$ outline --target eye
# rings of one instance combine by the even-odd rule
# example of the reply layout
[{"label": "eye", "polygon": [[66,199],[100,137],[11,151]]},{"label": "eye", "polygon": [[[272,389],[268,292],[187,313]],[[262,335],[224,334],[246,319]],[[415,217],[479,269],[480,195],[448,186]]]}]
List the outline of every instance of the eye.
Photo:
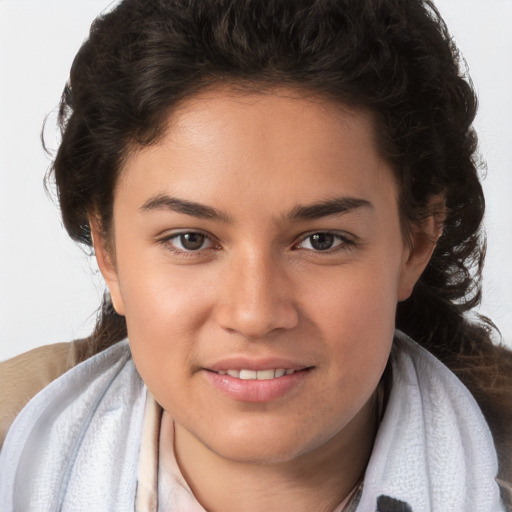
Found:
[{"label": "eye", "polygon": [[195,252],[214,247],[214,244],[210,238],[204,234],[197,232],[183,232],[172,235],[165,240],[176,252]]},{"label": "eye", "polygon": [[322,252],[325,252],[345,245],[350,245],[353,243],[348,238],[338,234],[327,232],[318,232],[306,236],[296,247],[298,248]]}]

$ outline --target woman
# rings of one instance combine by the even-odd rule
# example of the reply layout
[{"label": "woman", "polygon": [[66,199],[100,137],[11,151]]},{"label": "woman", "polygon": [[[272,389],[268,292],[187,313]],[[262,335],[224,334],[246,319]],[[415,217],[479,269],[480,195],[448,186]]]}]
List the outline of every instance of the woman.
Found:
[{"label": "woman", "polygon": [[[109,292],[89,348],[91,357],[46,388],[20,414],[10,430],[0,458],[2,510],[340,510],[502,510],[508,482],[499,487],[494,478],[509,479],[506,422],[510,397],[510,353],[492,345],[488,323],[470,324],[463,315],[479,302],[483,249],[479,229],[485,205],[474,162],[476,137],[471,127],[477,104],[472,90],[459,71],[456,51],[434,7],[428,2],[406,0],[372,1],[125,1],[94,24],[89,39],[77,55],[61,103],[62,142],[53,166],[64,223],[72,239],[93,246]],[[451,368],[471,392],[439,360]]]}]

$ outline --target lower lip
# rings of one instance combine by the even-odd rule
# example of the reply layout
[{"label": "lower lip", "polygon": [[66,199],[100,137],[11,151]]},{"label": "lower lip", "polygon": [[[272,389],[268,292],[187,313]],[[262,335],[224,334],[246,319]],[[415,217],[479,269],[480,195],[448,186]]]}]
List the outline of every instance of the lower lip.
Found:
[{"label": "lower lip", "polygon": [[284,396],[293,391],[302,384],[309,374],[312,369],[307,369],[277,378],[265,380],[244,380],[206,370],[203,372],[210,383],[223,394],[238,401],[258,403],[276,400]]}]

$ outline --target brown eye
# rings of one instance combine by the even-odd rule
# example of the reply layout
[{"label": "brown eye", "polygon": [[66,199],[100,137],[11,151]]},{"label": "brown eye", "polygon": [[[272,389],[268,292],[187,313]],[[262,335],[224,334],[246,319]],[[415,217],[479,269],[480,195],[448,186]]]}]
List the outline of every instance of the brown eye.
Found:
[{"label": "brown eye", "polygon": [[206,236],[199,233],[186,233],[179,236],[180,245],[181,245],[183,249],[191,251],[195,251],[201,249],[206,239]]},{"label": "brown eye", "polygon": [[163,241],[174,251],[180,253],[185,253],[198,252],[202,250],[211,248],[215,245],[208,236],[199,232],[183,232],[172,235]]},{"label": "brown eye", "polygon": [[327,233],[317,233],[310,236],[310,244],[313,249],[320,251],[324,251],[329,249],[333,246],[335,239],[334,235]]},{"label": "brown eye", "polygon": [[337,233],[325,232],[317,232],[306,236],[296,247],[299,249],[304,249],[315,252],[326,252],[332,249],[334,250],[347,248],[353,245],[353,243],[349,238]]}]

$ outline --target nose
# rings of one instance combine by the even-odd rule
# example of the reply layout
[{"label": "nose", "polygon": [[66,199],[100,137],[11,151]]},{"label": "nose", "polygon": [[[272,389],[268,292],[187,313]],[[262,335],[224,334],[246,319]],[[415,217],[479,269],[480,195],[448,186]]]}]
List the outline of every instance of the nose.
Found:
[{"label": "nose", "polygon": [[217,306],[217,321],[223,329],[240,334],[247,339],[262,339],[277,331],[281,331],[294,328],[298,324],[299,318],[299,312],[293,299],[292,286],[283,268],[271,254],[258,254],[252,251],[244,257],[231,258],[227,266],[227,274],[222,284],[222,297]]}]

